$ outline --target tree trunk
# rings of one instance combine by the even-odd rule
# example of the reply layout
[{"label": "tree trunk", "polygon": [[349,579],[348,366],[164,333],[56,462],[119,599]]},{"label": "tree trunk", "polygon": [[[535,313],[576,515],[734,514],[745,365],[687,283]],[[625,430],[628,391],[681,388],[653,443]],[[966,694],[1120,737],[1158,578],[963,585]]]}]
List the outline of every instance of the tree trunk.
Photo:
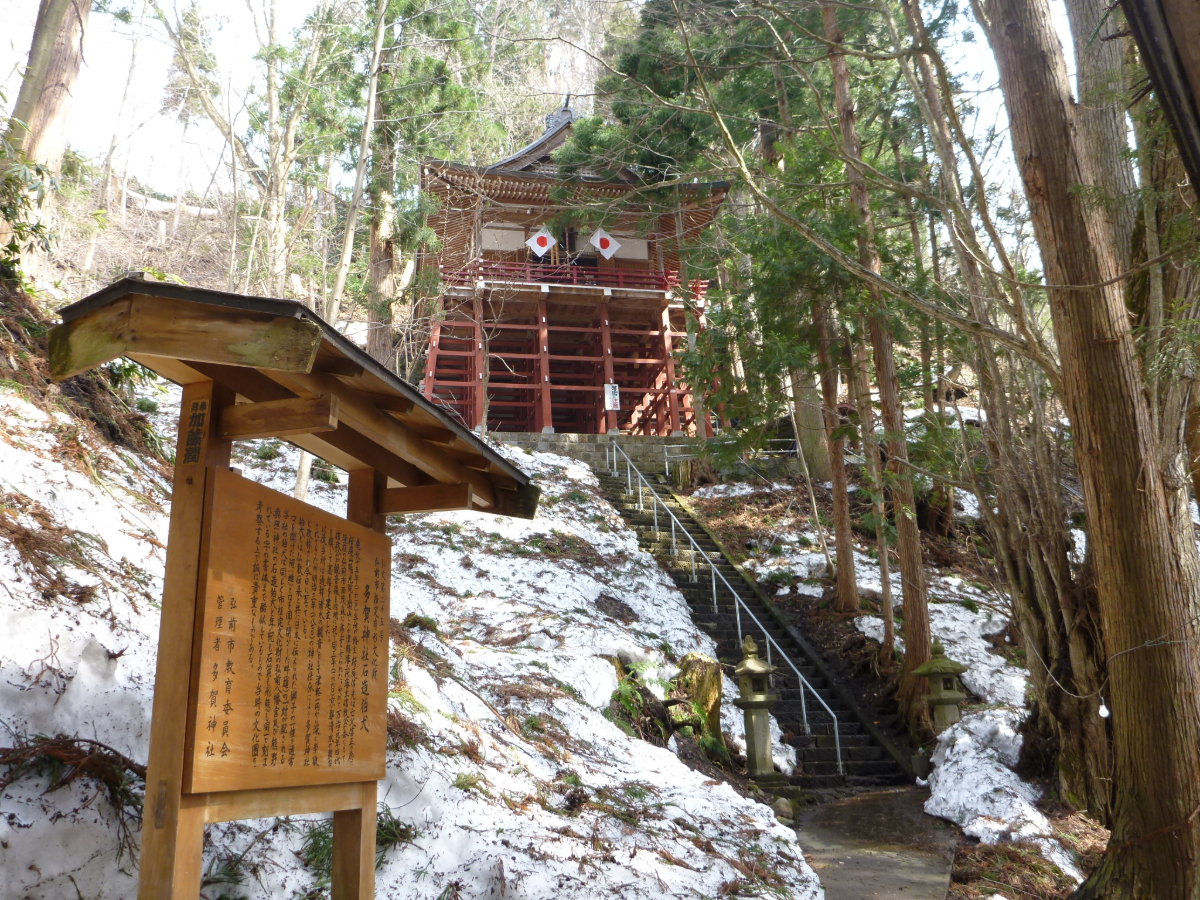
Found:
[{"label": "tree trunk", "polygon": [[813,299],[813,314],[822,398],[821,408],[830,460],[837,565],[836,596],[835,606],[838,611],[846,613],[857,612],[860,606],[854,557],[853,534],[849,507],[845,461],[845,436],[839,433],[840,424],[838,414],[838,369],[833,365],[831,316],[827,300]]},{"label": "tree trunk", "polygon": [[889,670],[895,658],[895,637],[894,606],[891,588],[889,544],[885,528],[887,519],[884,503],[884,492],[881,462],[868,375],[867,349],[857,340],[850,338],[850,395],[858,413],[862,435],[863,456],[866,461],[869,487],[875,519],[875,533],[880,572],[881,592],[881,610],[884,622],[884,635],[880,650],[881,667]]},{"label": "tree trunk", "polygon": [[386,31],[385,22],[387,0],[378,0],[377,4],[373,51],[370,63],[365,119],[360,139],[359,154],[351,200],[346,216],[346,227],[341,257],[335,273],[334,284],[329,304],[330,323],[336,322],[353,252],[358,214],[362,201],[376,110],[378,81],[384,36]]},{"label": "tree trunk", "polygon": [[789,371],[792,387],[793,423],[812,478],[821,483],[832,482],[832,467],[823,422],[821,397],[813,383],[813,376],[794,366]]},{"label": "tree trunk", "polygon": [[367,353],[391,370],[394,364],[394,343],[392,305],[396,294],[396,247],[390,221],[385,220],[386,211],[378,209],[370,224],[369,246],[368,293],[368,320]]},{"label": "tree trunk", "polygon": [[[905,422],[899,394],[892,339],[878,313],[868,319],[888,454],[887,468],[895,521],[904,610],[905,654],[897,694],[897,701],[915,735],[928,730],[928,712],[923,698],[927,690],[926,680],[911,673],[930,658],[930,637],[927,592],[911,476],[907,466],[907,448]],[[881,263],[875,243],[869,192],[858,163],[862,158],[845,56],[835,48],[843,41],[833,5],[821,6],[826,39],[831,45],[829,59],[835,90],[838,119],[850,188],[852,211],[859,221],[858,240],[860,262],[874,273],[881,273]],[[869,287],[873,308],[880,309],[883,302],[875,285]]]},{"label": "tree trunk", "polygon": [[1079,136],[1089,145],[1096,183],[1103,193],[1099,205],[1112,230],[1114,251],[1121,269],[1128,267],[1134,224],[1134,209],[1131,199],[1136,186],[1128,152],[1126,116],[1127,103],[1122,42],[1113,38],[1125,23],[1106,0],[1064,0],[1072,36],[1079,96],[1077,105]]},{"label": "tree trunk", "polygon": [[49,58],[42,87],[26,119],[27,131],[22,145],[29,160],[45,165],[54,174],[59,173],[66,144],[66,122],[71,100],[83,55],[83,46],[91,5],[90,0],[72,0],[63,17]]},{"label": "tree trunk", "polygon": [[[186,192],[186,153],[181,151],[179,168],[177,176],[177,190],[170,228],[170,236],[174,237],[178,229]],[[186,136],[190,120],[184,119],[180,143],[182,147],[186,147]]]},{"label": "tree trunk", "polygon": [[[395,151],[392,126],[388,119],[383,98],[378,91],[368,90],[375,107],[374,117],[367,120],[373,129],[371,154],[372,166],[370,190],[372,211],[369,230],[368,265],[368,329],[367,352],[390,370],[396,371],[396,336],[392,306],[399,297],[399,281],[400,248],[395,229],[396,220],[394,190],[395,186]],[[372,66],[377,70],[384,65],[382,53],[382,35],[376,34],[377,44]]]},{"label": "tree trunk", "polygon": [[888,458],[886,472],[896,533],[904,616],[905,653],[896,697],[915,735],[928,731],[928,711],[924,698],[927,691],[926,679],[913,675],[913,671],[930,658],[931,636],[925,575],[911,474],[907,468],[907,441],[891,337],[879,316],[871,316],[868,323],[880,396],[880,407]]},{"label": "tree trunk", "polygon": [[45,86],[49,69],[63,26],[64,16],[74,0],[41,0],[36,20],[26,67],[19,92],[8,126],[7,137],[16,148],[23,149],[27,146],[28,126]]},{"label": "tree trunk", "polygon": [[1050,309],[1060,354],[1065,396],[1088,515],[1089,545],[1094,554],[1099,610],[1108,651],[1115,760],[1113,830],[1105,859],[1077,894],[1082,897],[1193,900],[1200,890],[1197,866],[1200,844],[1200,671],[1195,649],[1199,586],[1194,539],[1181,540],[1174,528],[1132,333],[1119,284],[1113,283],[1121,268],[1108,221],[1076,188],[1096,183],[1087,138],[1082,132],[1047,0],[983,0],[980,15],[997,60],[1013,143],[1045,269]]}]

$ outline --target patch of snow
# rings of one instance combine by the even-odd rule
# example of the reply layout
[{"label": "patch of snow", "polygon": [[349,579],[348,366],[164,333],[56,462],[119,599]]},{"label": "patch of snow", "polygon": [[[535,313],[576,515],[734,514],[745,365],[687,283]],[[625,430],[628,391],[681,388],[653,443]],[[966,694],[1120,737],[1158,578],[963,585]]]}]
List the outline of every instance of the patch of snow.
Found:
[{"label": "patch of snow", "polygon": [[[1021,779],[1014,771],[1022,742],[1017,729],[1027,713],[1025,702],[1028,673],[994,652],[988,637],[999,635],[1009,625],[1009,618],[991,607],[994,598],[960,578],[927,572],[931,602],[929,607],[931,635],[945,646],[947,657],[969,667],[961,677],[966,689],[994,708],[971,711],[939,737],[929,781],[931,795],[924,808],[927,813],[954,821],[968,834],[986,843],[1023,840],[1037,846],[1041,855],[1078,883],[1083,878],[1073,857],[1054,836],[1048,819],[1034,806],[1041,796],[1039,789]],[[884,620],[875,616],[860,616],[854,624],[866,636],[881,642]],[[897,648],[903,649],[902,637],[896,636]]]},{"label": "patch of snow", "polygon": [[[1006,628],[1008,620],[989,609],[970,610],[959,604],[934,602],[929,605],[931,633],[946,649],[946,656],[969,667],[961,678],[967,689],[986,703],[1023,708],[1027,681],[1026,671],[1013,665],[992,651],[992,645],[984,636],[997,634]],[[864,635],[878,641],[882,640],[883,622],[881,617],[863,616],[856,619],[856,626]],[[897,636],[897,645],[902,649],[901,639]]]},{"label": "patch of snow", "polygon": [[1068,556],[1071,562],[1076,565],[1082,565],[1086,554],[1087,544],[1087,537],[1086,533],[1083,529],[1073,528],[1069,530],[1074,547],[1068,552]]},{"label": "patch of snow", "polygon": [[979,520],[981,516],[978,499],[973,492],[964,490],[960,488],[955,488],[955,493],[956,503],[962,507],[962,511],[961,515],[965,518],[975,520]]},{"label": "patch of snow", "polygon": [[1083,878],[1072,858],[1053,837],[1049,821],[1035,806],[1042,792],[1018,777],[1011,767],[1017,763],[1021,742],[1018,730],[1024,712],[1013,710],[987,710],[969,713],[939,736],[938,746],[931,760],[934,767],[929,779],[931,796],[925,805],[926,813],[954,821],[969,835],[986,844],[1020,841],[1034,842],[1046,857],[1077,883]]},{"label": "patch of snow", "polygon": [[691,494],[691,498],[703,500],[732,498],[762,493],[787,492],[795,490],[792,485],[784,483],[774,482],[770,484],[737,482],[733,482],[706,486],[697,489]]}]

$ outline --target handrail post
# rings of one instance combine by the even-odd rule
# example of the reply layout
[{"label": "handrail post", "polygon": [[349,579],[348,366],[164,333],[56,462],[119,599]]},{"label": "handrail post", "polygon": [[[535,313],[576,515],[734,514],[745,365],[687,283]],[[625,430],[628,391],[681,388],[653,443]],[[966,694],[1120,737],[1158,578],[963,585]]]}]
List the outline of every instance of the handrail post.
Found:
[{"label": "handrail post", "polygon": [[[800,685],[800,690],[802,710],[802,719],[806,735],[811,733],[811,727],[808,721],[805,691],[806,684],[801,678]],[[837,728],[836,717],[834,717],[834,730],[836,736]],[[839,752],[839,773],[840,771],[840,754]]]},{"label": "handrail post", "polygon": [[712,577],[712,587],[713,609],[714,614],[718,614],[717,586],[716,577],[716,570],[715,565],[710,566]]},{"label": "handrail post", "polygon": [[838,772],[839,774],[844,775],[843,761],[840,746],[840,730],[837,725],[837,721],[835,716],[834,721],[835,753],[837,758]]}]

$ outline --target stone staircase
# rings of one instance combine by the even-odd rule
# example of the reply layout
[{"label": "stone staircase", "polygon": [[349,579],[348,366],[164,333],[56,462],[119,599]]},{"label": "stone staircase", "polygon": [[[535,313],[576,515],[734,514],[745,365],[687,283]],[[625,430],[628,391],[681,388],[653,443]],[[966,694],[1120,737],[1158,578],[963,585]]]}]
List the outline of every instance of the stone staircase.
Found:
[{"label": "stone staircase", "polygon": [[[749,609],[837,717],[844,773],[839,775],[832,719],[809,692],[806,697],[810,735],[804,732],[800,685],[791,668],[776,656],[775,693],[780,697],[773,710],[787,741],[795,747],[799,764],[792,785],[818,793],[840,789],[867,789],[908,783],[912,779],[885,738],[855,707],[848,693],[838,685],[813,648],[774,613],[723,553],[721,548],[663,483],[653,484],[657,494],[746,604],[741,613],[743,635],[751,634],[760,645],[760,656],[766,657],[763,635],[745,612]],[[610,475],[605,466],[597,469],[603,491],[629,525],[637,530],[640,547],[653,555],[686,597],[694,623],[716,640],[718,659],[732,668],[741,658],[733,594],[720,577],[716,578],[716,611],[713,606],[713,574],[707,562],[698,553],[693,577],[691,543],[679,533],[676,553],[672,553],[671,523],[660,506],[656,531],[652,502],[647,494],[639,510],[636,472],[633,490],[629,492],[622,460],[620,477]],[[777,794],[781,785],[762,785]]]}]

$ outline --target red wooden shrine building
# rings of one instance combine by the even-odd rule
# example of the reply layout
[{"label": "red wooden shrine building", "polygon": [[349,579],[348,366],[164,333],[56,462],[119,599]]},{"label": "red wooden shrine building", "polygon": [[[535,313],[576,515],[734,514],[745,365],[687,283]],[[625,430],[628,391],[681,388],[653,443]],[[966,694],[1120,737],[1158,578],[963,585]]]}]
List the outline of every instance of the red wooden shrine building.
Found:
[{"label": "red wooden shrine building", "polygon": [[[696,433],[696,411],[689,388],[681,381],[673,358],[688,337],[688,316],[696,316],[691,328],[702,327],[706,281],[680,284],[680,250],[711,222],[728,189],[726,183],[681,185],[668,213],[640,198],[641,185],[629,172],[619,178],[579,177],[564,181],[549,155],[569,137],[574,113],[567,105],[549,117],[544,135],[514,155],[485,168],[429,159],[423,165],[422,186],[441,201],[431,223],[440,240],[440,249],[423,257],[422,266],[438,265],[444,288],[441,313],[433,327],[422,388],[425,396],[455,412],[468,427],[497,431],[656,434]],[[555,223],[586,218],[602,218],[604,227],[576,228]]]}]

